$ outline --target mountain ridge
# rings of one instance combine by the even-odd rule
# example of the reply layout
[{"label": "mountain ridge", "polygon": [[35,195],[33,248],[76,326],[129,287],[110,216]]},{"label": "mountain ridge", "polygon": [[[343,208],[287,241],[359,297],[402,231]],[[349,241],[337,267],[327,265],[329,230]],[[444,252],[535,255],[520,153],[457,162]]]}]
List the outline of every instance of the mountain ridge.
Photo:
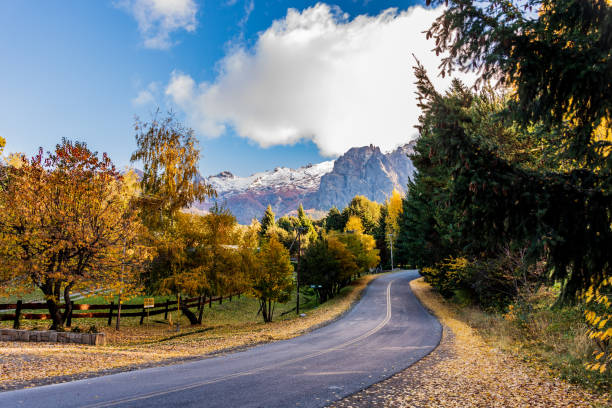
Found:
[{"label": "mountain ridge", "polygon": [[407,155],[413,151],[413,142],[399,147],[388,153],[383,153],[380,148],[372,145],[352,148],[336,159],[315,164],[309,164],[296,169],[277,167],[272,170],[255,173],[246,177],[235,176],[229,170],[204,178],[217,190],[218,198],[194,204],[191,210],[206,211],[216,202],[226,205],[241,224],[249,224],[253,218],[260,218],[269,204],[278,217],[296,210],[300,203],[308,210],[317,211],[327,211],[333,206],[343,209],[355,195],[363,195],[374,201],[382,202],[390,195],[394,188],[404,194],[408,180],[414,172],[414,167]]}]

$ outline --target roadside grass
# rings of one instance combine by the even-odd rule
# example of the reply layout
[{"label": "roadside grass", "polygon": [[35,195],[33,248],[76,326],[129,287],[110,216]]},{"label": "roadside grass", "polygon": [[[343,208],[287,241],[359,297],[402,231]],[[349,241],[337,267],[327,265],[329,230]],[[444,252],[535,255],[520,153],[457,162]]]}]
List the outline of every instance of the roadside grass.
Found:
[{"label": "roadside grass", "polygon": [[605,374],[584,369],[584,363],[590,360],[594,350],[594,345],[587,335],[588,327],[584,321],[582,305],[552,307],[556,299],[554,291],[543,289],[538,293],[537,297],[522,305],[514,305],[511,311],[505,314],[484,311],[476,307],[461,307],[454,304],[459,317],[481,334],[487,342],[506,351],[537,368],[546,369],[552,375],[598,392],[609,392],[612,388],[612,374],[609,369]]},{"label": "roadside grass", "polygon": [[[139,317],[122,318],[120,331],[115,330],[115,319],[109,327],[105,319],[74,319],[72,325],[87,329],[92,324],[107,335],[110,345],[102,347],[70,344],[0,342],[0,389],[11,389],[88,377],[110,372],[124,371],[140,367],[167,364],[245,348],[262,343],[294,337],[334,320],[345,312],[359,298],[369,282],[379,275],[368,275],[355,280],[336,297],[320,305],[316,305],[315,297],[300,295],[303,300],[299,312],[307,313],[305,317],[296,317],[294,299],[283,305],[277,305],[273,322],[266,324],[257,312],[259,308],[258,300],[244,296],[221,303],[213,302],[211,309],[206,304],[202,325],[190,326],[186,318],[180,317],[180,328],[178,332],[163,319],[163,315],[152,316],[141,326]],[[24,328],[48,327],[49,322],[23,320]],[[2,327],[10,327],[11,322],[2,322]],[[171,315],[176,323],[176,311]]]},{"label": "roadside grass", "polygon": [[542,288],[525,302],[513,304],[506,313],[482,310],[478,307],[469,305],[458,297],[448,300],[442,300],[458,320],[475,329],[489,345],[502,350],[535,368],[553,376],[598,393],[609,393],[612,388],[612,372],[602,373],[585,370],[584,364],[592,355],[594,346],[587,334],[587,326],[584,321],[582,304],[559,307],[554,306],[558,293],[556,288]]}]

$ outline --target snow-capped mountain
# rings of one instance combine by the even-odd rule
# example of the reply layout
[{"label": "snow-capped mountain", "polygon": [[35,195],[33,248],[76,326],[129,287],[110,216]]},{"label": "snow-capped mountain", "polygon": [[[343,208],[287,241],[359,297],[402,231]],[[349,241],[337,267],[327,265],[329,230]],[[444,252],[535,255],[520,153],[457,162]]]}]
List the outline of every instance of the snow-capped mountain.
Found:
[{"label": "snow-capped mountain", "polygon": [[278,217],[295,211],[300,203],[308,210],[328,211],[332,205],[342,209],[356,195],[364,195],[370,199],[381,202],[385,200],[395,188],[404,193],[409,178],[414,173],[414,167],[407,156],[412,150],[412,145],[408,144],[400,147],[392,152],[385,154],[377,147],[371,145],[357,148],[352,148],[336,160],[323,162],[294,169],[280,167],[246,177],[238,177],[227,171],[206,178],[206,182],[210,183],[217,192],[218,196],[216,200],[207,200],[194,206],[197,210],[208,210],[215,201],[226,204],[241,224],[249,224],[253,218],[261,218],[267,206],[271,205]]},{"label": "snow-capped mountain", "polygon": [[295,169],[283,167],[277,167],[273,170],[257,173],[247,177],[236,177],[230,171],[225,171],[213,176],[208,177],[206,181],[212,185],[220,196],[239,193],[249,190],[255,191],[273,189],[296,187],[306,190],[314,190],[319,187],[321,178],[324,174],[331,172],[333,169],[334,161],[327,161],[313,165],[311,164]]}]

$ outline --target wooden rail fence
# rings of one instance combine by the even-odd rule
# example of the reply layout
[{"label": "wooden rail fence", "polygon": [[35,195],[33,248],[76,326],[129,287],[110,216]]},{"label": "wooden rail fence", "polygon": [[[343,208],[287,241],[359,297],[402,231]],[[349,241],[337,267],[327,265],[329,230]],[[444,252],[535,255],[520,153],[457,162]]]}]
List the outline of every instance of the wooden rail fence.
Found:
[{"label": "wooden rail fence", "polygon": [[[13,327],[17,329],[19,326],[20,319],[39,320],[51,320],[51,315],[47,313],[24,313],[24,311],[49,310],[47,304],[43,302],[24,303],[20,299],[16,303],[10,304],[0,304],[0,311],[5,310],[11,310],[15,313],[0,313],[0,321],[14,321]],[[108,324],[110,327],[113,317],[117,317],[117,305],[113,302],[107,305],[101,304],[76,304],[72,301],[72,311],[66,320],[66,326],[70,328],[72,319],[87,318],[93,318],[108,319]],[[121,317],[140,317],[140,324],[143,324],[145,316],[150,316],[164,314],[164,319],[168,319],[168,313],[178,310],[176,299],[157,304],[156,303],[154,308],[145,309],[144,304],[121,304]],[[241,293],[237,293],[226,296],[210,297],[200,296],[181,300],[181,307],[191,308],[196,307],[201,311],[207,303],[211,308],[213,302],[217,302],[222,303],[225,298],[231,301],[233,296],[240,297]],[[61,304],[58,306],[61,310],[66,308],[66,304]]]}]

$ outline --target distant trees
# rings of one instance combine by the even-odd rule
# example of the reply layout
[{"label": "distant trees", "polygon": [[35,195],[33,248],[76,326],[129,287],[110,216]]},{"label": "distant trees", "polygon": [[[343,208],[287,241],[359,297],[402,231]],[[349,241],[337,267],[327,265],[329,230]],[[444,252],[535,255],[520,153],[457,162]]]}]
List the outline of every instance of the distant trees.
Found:
[{"label": "distant trees", "polygon": [[307,249],[302,260],[301,271],[301,281],[306,285],[312,285],[318,296],[320,302],[324,302],[339,293],[340,289],[348,283],[353,275],[357,273],[358,269],[354,254],[335,236],[327,236],[315,242]]},{"label": "distant trees", "polygon": [[338,208],[334,206],[329,211],[325,219],[325,226],[327,231],[333,230],[338,231],[344,231],[344,225],[346,222]]},{"label": "distant trees", "polygon": [[350,202],[347,207],[343,210],[342,215],[347,222],[351,215],[359,217],[364,228],[364,232],[372,236],[374,232],[380,217],[380,205],[377,203],[368,199],[364,196],[356,195]]},{"label": "distant trees", "polygon": [[268,230],[276,225],[275,220],[275,215],[270,205],[268,205],[264,214],[260,222],[260,232],[261,236],[265,236]]},{"label": "distant trees", "polygon": [[[22,156],[18,165],[6,168],[4,188],[0,189],[0,270],[4,276],[1,281],[12,288],[34,285],[44,293],[52,320],[52,329],[62,326],[71,311],[70,293],[74,290],[94,290],[103,287],[114,288],[138,285],[137,278],[147,254],[146,249],[139,243],[139,236],[143,230],[135,200],[135,192],[105,154],[100,157],[83,143],[73,142],[64,139],[52,153],[44,154],[42,150],[29,161]],[[67,306],[62,314],[58,306],[61,298]]]},{"label": "distant trees", "polygon": [[[304,284],[313,285],[321,303],[339,293],[340,289],[348,284],[355,275],[368,272],[379,263],[380,259],[372,236],[364,234],[359,230],[345,233],[333,232],[324,235],[309,246],[302,259],[301,271],[301,279]],[[356,222],[360,222],[356,216]]]},{"label": "distant trees", "polygon": [[355,215],[351,215],[348,219],[344,228],[344,231],[353,233],[355,232],[359,233],[363,233],[364,232],[364,228],[360,218],[359,217]]}]

